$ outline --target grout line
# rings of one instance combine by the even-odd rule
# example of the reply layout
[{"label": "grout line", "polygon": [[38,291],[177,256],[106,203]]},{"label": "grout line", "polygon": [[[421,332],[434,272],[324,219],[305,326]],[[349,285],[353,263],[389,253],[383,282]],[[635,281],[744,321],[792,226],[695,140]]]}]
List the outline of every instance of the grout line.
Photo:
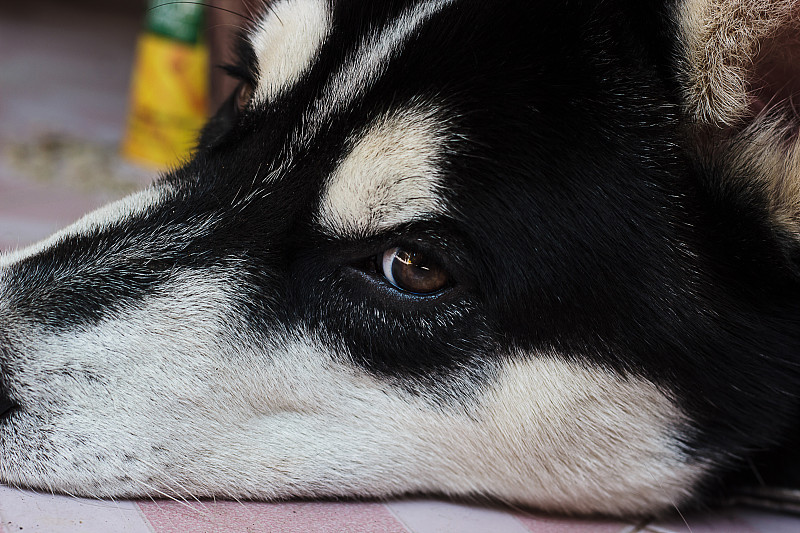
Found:
[{"label": "grout line", "polygon": [[401,517],[397,515],[389,504],[385,502],[381,503],[389,512],[401,525],[408,533],[415,533]]},{"label": "grout line", "polygon": [[143,524],[148,528],[151,533],[156,533],[155,527],[147,517],[142,509],[139,504],[139,501],[133,501],[136,508],[138,514]]}]

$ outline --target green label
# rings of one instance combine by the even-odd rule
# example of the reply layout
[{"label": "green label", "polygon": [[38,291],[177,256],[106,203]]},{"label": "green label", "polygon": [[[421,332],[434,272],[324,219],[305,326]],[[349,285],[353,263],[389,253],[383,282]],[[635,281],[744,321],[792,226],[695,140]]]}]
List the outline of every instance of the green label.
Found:
[{"label": "green label", "polygon": [[148,32],[186,43],[195,44],[200,41],[203,31],[203,6],[190,1],[160,0],[148,0],[148,7],[145,24]]}]

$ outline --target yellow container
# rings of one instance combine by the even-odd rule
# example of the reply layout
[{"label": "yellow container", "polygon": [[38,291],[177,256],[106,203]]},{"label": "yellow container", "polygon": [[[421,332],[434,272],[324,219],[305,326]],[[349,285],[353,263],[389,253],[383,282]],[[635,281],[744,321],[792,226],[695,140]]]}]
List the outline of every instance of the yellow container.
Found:
[{"label": "yellow container", "polygon": [[[159,169],[173,167],[186,160],[194,149],[199,131],[208,117],[208,48],[202,41],[202,13],[197,14],[186,24],[186,13],[174,12],[170,13],[169,9],[186,9],[183,4],[157,6],[158,2],[150,2],[154,4],[148,12],[148,30],[139,37],[132,77],[130,106],[126,131],[122,145],[123,155],[141,164]],[[189,5],[193,9],[201,9],[195,5]],[[181,25],[170,24],[176,21]]]}]

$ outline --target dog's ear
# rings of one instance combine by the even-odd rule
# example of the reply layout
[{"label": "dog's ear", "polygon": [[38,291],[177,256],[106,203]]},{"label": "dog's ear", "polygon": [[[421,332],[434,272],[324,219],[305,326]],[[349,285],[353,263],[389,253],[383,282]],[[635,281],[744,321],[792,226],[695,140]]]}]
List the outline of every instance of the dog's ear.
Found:
[{"label": "dog's ear", "polygon": [[678,17],[681,45],[679,76],[683,91],[685,111],[694,127],[692,134],[704,160],[722,171],[709,173],[728,182],[715,184],[737,193],[761,197],[766,204],[771,222],[788,237],[800,244],[800,0],[680,0]]},{"label": "dog's ear", "polygon": [[[699,174],[710,181],[705,185],[719,196],[746,208],[736,212],[759,211],[783,245],[784,251],[795,272],[800,272],[800,0],[680,0],[677,19],[680,32],[679,77],[692,143],[698,150],[698,159],[704,167]],[[727,497],[731,501],[800,512],[800,428],[799,424],[778,448],[757,454],[729,480]]]}]

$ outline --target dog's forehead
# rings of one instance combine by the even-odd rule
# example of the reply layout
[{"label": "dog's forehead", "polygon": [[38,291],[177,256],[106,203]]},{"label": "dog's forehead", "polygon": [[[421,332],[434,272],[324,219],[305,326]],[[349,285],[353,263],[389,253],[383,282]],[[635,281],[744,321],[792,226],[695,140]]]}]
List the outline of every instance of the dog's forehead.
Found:
[{"label": "dog's forehead", "polygon": [[[378,20],[363,23],[362,33],[355,33],[341,54],[333,54],[335,60],[320,61],[321,50],[337,23],[334,7],[325,0],[284,0],[271,5],[251,31],[249,39],[256,65],[255,87],[251,107],[256,110],[270,107],[277,99],[292,99],[292,91],[313,68],[320,71],[314,97],[303,101],[302,110],[290,137],[292,150],[315,150],[320,143],[331,143],[331,138],[320,139],[320,134],[367,95],[394,58],[403,52],[405,43],[454,0],[439,0],[408,4]],[[429,97],[420,96],[416,101],[399,103],[386,109],[362,110],[339,135],[339,152],[322,182],[320,204],[314,219],[324,232],[335,236],[360,237],[380,232],[409,221],[427,218],[442,211],[443,201],[437,194],[447,135],[443,114]]]},{"label": "dog's forehead", "polygon": [[[409,39],[415,35],[435,16],[456,0],[428,0],[421,2],[411,2],[396,13],[387,10],[386,17],[376,21],[369,21],[366,15],[353,26],[352,20],[345,30],[347,38],[345,43],[335,43],[346,50],[344,57],[324,66],[328,71],[323,89],[316,96],[305,117],[305,128],[319,126],[334,113],[340,111],[356,98],[363,95],[378,80],[388,63],[401,52]],[[256,105],[266,103],[291,89],[318,61],[321,49],[336,25],[345,26],[344,21],[336,20],[333,6],[326,0],[282,0],[271,5],[250,32],[249,41],[256,59],[257,83],[254,93]],[[338,6],[340,15],[351,6]],[[380,6],[372,11],[380,12]]]},{"label": "dog's forehead", "polygon": [[331,12],[329,4],[323,0],[285,0],[272,3],[250,32],[249,41],[255,56],[258,76],[254,96],[255,102],[266,102],[274,99],[282,92],[291,87],[310,66],[331,29]]}]

